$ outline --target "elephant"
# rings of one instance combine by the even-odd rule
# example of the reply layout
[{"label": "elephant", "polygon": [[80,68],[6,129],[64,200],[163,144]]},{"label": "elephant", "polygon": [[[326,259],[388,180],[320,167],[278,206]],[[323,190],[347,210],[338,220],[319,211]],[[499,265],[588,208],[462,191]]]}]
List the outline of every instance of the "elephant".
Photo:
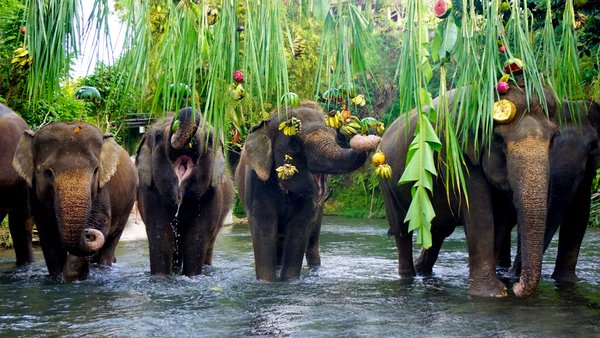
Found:
[{"label": "elephant", "polygon": [[140,183],[137,192],[137,204],[148,235],[150,257],[151,275],[169,275],[175,272],[180,272],[188,277],[202,274],[203,264],[212,265],[215,239],[233,203],[233,183],[226,170],[222,144],[217,140],[211,127],[203,121],[196,110],[187,107],[179,110],[175,119],[173,113],[158,121],[146,132],[137,150],[136,162]]},{"label": "elephant", "polygon": [[96,126],[83,122],[52,122],[41,127],[35,132],[27,131],[21,136],[13,162],[14,168],[27,183],[29,190],[29,201],[39,234],[41,246],[49,274],[55,278],[61,278],[66,282],[86,279],[89,275],[90,262],[109,267],[115,260],[115,250],[134,203],[137,180],[135,168],[126,151],[116,143],[112,135],[102,133]]},{"label": "elephant", "polygon": [[[431,273],[444,239],[452,233],[457,225],[464,225],[469,253],[469,280],[468,293],[473,296],[492,297],[504,297],[508,295],[505,285],[496,276],[496,264],[498,252],[496,240],[511,217],[517,218],[522,225],[519,237],[526,253],[523,257],[524,271],[519,282],[513,285],[513,291],[517,297],[527,297],[533,293],[539,281],[547,205],[549,173],[549,151],[552,140],[558,133],[558,128],[550,118],[556,114],[557,101],[549,91],[544,90],[548,116],[534,94],[529,105],[521,82],[497,98],[511,100],[517,109],[513,120],[508,123],[494,123],[489,147],[482,144],[476,150],[473,142],[469,140],[464,155],[466,194],[457,194],[453,189],[446,189],[444,176],[440,175],[434,179],[432,201],[436,215],[431,224],[432,246],[426,250],[422,250],[415,264],[412,255],[412,236],[405,219],[411,200],[411,185],[397,185],[405,167],[407,150],[416,126],[416,112],[409,119],[403,116],[396,119],[383,135],[379,148],[384,153],[393,172],[391,179],[379,179],[389,226],[389,234],[395,237],[398,255],[398,268],[401,278],[411,278],[417,274],[426,275]],[[465,88],[450,90],[448,99],[451,107],[461,91],[469,90]],[[445,163],[438,158],[437,167],[441,173],[445,173]],[[439,102],[439,98],[434,101],[434,106]]]},{"label": "elephant", "polygon": [[9,217],[9,228],[11,235],[16,258],[16,265],[21,266],[29,264],[33,262],[32,240],[32,234],[33,222],[28,202],[28,191],[26,182],[15,170],[12,165],[12,161],[20,138],[24,131],[29,129],[25,121],[19,116],[4,104],[0,103],[0,148],[3,149],[0,158],[0,222],[8,215]]},{"label": "elephant", "polygon": [[[579,280],[575,272],[580,248],[589,221],[592,185],[598,167],[600,134],[600,105],[592,101],[579,101],[573,102],[563,101],[560,124],[560,135],[554,139],[550,152],[550,177],[547,221],[544,242],[544,253],[560,225],[560,230],[558,242],[558,250],[552,278],[559,282],[569,282],[573,283]],[[521,271],[521,250],[519,245],[511,271],[512,275],[518,276]],[[505,238],[505,242],[510,249],[510,231]],[[503,261],[511,261],[509,257]]]},{"label": "elephant", "polygon": [[[304,255],[310,267],[320,267],[319,236],[323,211],[322,205],[328,184],[328,175],[352,172],[362,166],[367,157],[367,151],[340,147],[337,142],[337,134],[335,130],[326,126],[324,120],[325,113],[316,102],[304,101],[297,107],[283,107],[271,113],[271,117],[251,129],[242,150],[239,162],[235,172],[235,182],[240,199],[247,213],[253,244],[256,279],[271,282],[278,280],[286,281],[298,279],[301,271]],[[297,134],[287,135],[279,129],[281,124],[295,119],[301,123],[301,127]],[[288,167],[298,170],[293,175],[278,177],[278,170]],[[277,267],[281,267],[280,276],[277,276]]]}]

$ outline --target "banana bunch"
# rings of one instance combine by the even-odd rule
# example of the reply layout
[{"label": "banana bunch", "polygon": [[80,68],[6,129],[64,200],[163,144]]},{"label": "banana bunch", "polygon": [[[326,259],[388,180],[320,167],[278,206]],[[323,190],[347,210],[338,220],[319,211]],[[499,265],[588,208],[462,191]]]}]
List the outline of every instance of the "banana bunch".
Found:
[{"label": "banana bunch", "polygon": [[241,83],[239,84],[231,84],[228,89],[228,94],[234,101],[238,101],[244,98],[245,94],[245,90],[242,85]]},{"label": "banana bunch", "polygon": [[388,163],[384,163],[379,165],[378,165],[375,170],[375,174],[380,177],[384,179],[390,179],[392,175],[392,170]]},{"label": "banana bunch", "polygon": [[281,180],[286,180],[290,178],[295,175],[298,171],[296,167],[293,165],[289,163],[285,163],[277,168],[276,169],[278,177]]},{"label": "banana bunch", "polygon": [[379,122],[379,120],[376,125],[376,133],[378,136],[382,136],[385,131],[385,124],[383,122]]},{"label": "banana bunch", "polygon": [[296,37],[293,41],[293,49],[294,57],[301,57],[305,50],[307,45],[307,41],[304,39],[300,37]]},{"label": "banana bunch", "polygon": [[349,116],[351,117],[347,118],[339,129],[342,134],[349,137],[355,135],[359,133],[361,129],[360,120],[355,116]]},{"label": "banana bunch", "polygon": [[217,8],[213,8],[209,6],[207,12],[207,21],[208,25],[214,25],[216,22],[219,16],[219,11]]},{"label": "banana bunch", "polygon": [[13,53],[15,54],[14,58],[12,59],[11,64],[17,64],[21,67],[26,67],[32,63],[32,58],[30,55],[28,50],[22,47],[15,49]]},{"label": "banana bunch", "polygon": [[376,126],[378,122],[375,118],[369,117],[364,117],[360,122],[361,130],[360,128],[361,134],[366,134],[371,128],[375,129]]},{"label": "banana bunch", "polygon": [[342,116],[340,111],[332,110],[330,112],[325,115],[324,120],[325,118],[325,125],[328,127],[337,129],[341,127],[342,125]]},{"label": "banana bunch", "polygon": [[278,127],[279,130],[283,130],[284,135],[289,136],[297,135],[301,130],[301,121],[295,117],[291,117],[293,118],[287,120],[280,123]]},{"label": "banana bunch", "polygon": [[350,103],[356,106],[365,106],[366,102],[365,96],[362,94],[358,94],[350,100]]},{"label": "banana bunch", "polygon": [[298,171],[296,167],[290,163],[287,163],[293,159],[292,157],[286,154],[285,157],[285,163],[277,168],[276,169],[277,174],[279,179],[282,180],[286,180],[290,178],[295,175]]}]

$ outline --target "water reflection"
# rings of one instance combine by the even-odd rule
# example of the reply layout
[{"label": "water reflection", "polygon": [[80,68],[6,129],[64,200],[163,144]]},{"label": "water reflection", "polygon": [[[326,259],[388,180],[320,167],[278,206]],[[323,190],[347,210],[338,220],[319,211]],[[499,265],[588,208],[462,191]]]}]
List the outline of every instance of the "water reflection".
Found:
[{"label": "water reflection", "polygon": [[93,269],[89,280],[72,284],[59,284],[49,279],[40,252],[36,252],[36,262],[32,268],[13,270],[14,254],[10,251],[0,252],[0,334],[13,336],[130,336],[159,337],[195,336],[377,336],[599,336],[600,303],[599,268],[600,231],[589,231],[584,241],[578,272],[583,281],[575,286],[555,285],[550,278],[556,248],[552,246],[544,261],[542,282],[533,297],[522,300],[511,296],[505,299],[482,299],[469,297],[466,292],[468,268],[464,237],[461,228],[445,242],[432,277],[401,281],[396,274],[397,264],[393,239],[386,237],[387,227],[384,221],[354,220],[327,218],[322,233],[322,268],[315,271],[303,270],[300,281],[292,283],[260,283],[255,281],[251,241],[247,225],[232,226],[220,234],[216,244],[214,266],[208,268],[203,275],[191,278],[182,276],[166,277],[149,276],[148,244],[137,235],[130,236],[133,240],[120,242],[117,253],[117,262],[111,269]]}]

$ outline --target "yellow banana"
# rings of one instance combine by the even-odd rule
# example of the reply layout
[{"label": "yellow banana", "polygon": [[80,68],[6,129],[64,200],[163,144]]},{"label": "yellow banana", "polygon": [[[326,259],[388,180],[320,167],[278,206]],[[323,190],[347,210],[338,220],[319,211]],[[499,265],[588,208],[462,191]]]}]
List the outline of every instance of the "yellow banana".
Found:
[{"label": "yellow banana", "polygon": [[358,94],[358,95],[351,99],[350,102],[355,105],[358,106],[363,106],[366,104],[366,100],[363,94]]},{"label": "yellow banana", "polygon": [[285,163],[277,168],[276,169],[277,174],[279,179],[283,180],[287,180],[293,176],[298,172],[297,168],[293,165],[289,163]]},{"label": "yellow banana", "polygon": [[377,167],[375,170],[375,174],[380,177],[384,179],[390,179],[392,175],[392,170],[390,166],[388,164],[384,163],[377,166]]},{"label": "yellow banana", "polygon": [[376,128],[376,132],[378,136],[382,136],[385,131],[385,124],[382,122],[378,122]]},{"label": "yellow banana", "polygon": [[295,117],[291,117],[293,118],[287,120],[280,123],[278,127],[279,130],[283,130],[284,135],[289,136],[297,135],[300,132],[301,128],[301,121]]}]

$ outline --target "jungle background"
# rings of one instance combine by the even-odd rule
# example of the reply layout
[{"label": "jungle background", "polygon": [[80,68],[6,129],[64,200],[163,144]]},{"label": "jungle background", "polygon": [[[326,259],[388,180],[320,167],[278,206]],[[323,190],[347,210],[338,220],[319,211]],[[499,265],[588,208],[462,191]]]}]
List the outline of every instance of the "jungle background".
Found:
[{"label": "jungle background", "polygon": [[[258,14],[245,8],[241,0],[234,9],[219,1],[208,1],[199,16],[213,27],[209,37],[213,43],[227,36],[226,25],[215,24],[232,14],[238,18],[232,24],[239,37],[226,45],[242,56],[227,67],[241,68],[251,73],[250,65],[241,61],[248,48],[242,36],[252,30],[264,30],[273,35],[283,48],[281,56],[274,55],[272,67],[286,67],[287,77],[274,80],[290,90],[277,89],[275,100],[247,105],[231,102],[230,118],[223,123],[223,141],[230,156],[235,158],[250,127],[260,121],[265,111],[271,111],[282,93],[292,91],[302,99],[323,100],[316,83],[335,70],[322,67],[320,58],[327,43],[344,45],[347,39],[360,47],[360,59],[356,54],[352,60],[354,69],[365,70],[357,90],[365,94],[367,103],[364,107],[355,107],[353,114],[359,117],[372,117],[388,124],[401,113],[397,70],[403,46],[402,36],[408,0],[356,0],[352,1],[321,1],[322,6],[315,9],[313,1],[284,1],[279,4],[267,1],[272,6],[283,6],[281,17],[274,17],[287,28],[283,32],[270,29],[278,23],[265,27],[244,27],[245,15]],[[172,80],[149,76],[137,79],[137,86],[126,80],[136,73],[137,55],[134,49],[127,50],[110,62],[97,62],[87,76],[73,77],[75,62],[71,55],[54,55],[63,60],[56,74],[57,89],[50,95],[39,95],[31,89],[32,60],[20,48],[25,48],[25,37],[36,26],[27,21],[28,4],[27,0],[0,0],[0,100],[23,117],[33,131],[46,122],[62,120],[84,120],[114,134],[118,141],[133,155],[144,126],[182,102],[216,100],[206,88],[175,87]],[[367,162],[360,170],[348,175],[331,176],[330,181],[330,195],[325,206],[325,214],[367,218],[384,218],[383,203],[373,165]],[[576,19],[583,23],[576,31],[579,70],[585,96],[600,102],[600,0],[574,0]],[[166,51],[160,48],[161,42],[169,39],[174,30],[173,7],[168,1],[148,0],[144,11],[151,23],[147,44],[152,47],[148,69],[156,69],[164,60]],[[353,31],[349,37],[327,35],[325,26],[332,24],[324,19],[328,11],[342,11],[342,3],[350,3],[366,22],[361,32]],[[542,40],[547,0],[535,0],[526,2],[532,18],[532,40]],[[125,22],[139,10],[132,1],[117,0],[110,9]],[[190,54],[205,64],[224,56],[213,50],[205,50],[200,46]],[[600,227],[600,193],[594,193],[590,225]],[[76,94],[83,86],[96,88],[100,96],[91,100]],[[196,87],[202,87],[209,75],[205,69],[194,70]],[[0,246],[11,246],[5,218],[0,233]],[[562,24],[562,15],[557,14],[552,21],[558,45]],[[428,85],[430,92],[437,94],[441,78],[436,71]],[[426,23],[432,35],[438,21],[431,11]],[[565,2],[551,0],[552,8],[559,14],[564,10]],[[234,215],[243,217],[243,209],[238,200],[234,208]],[[88,25],[77,29],[87,32],[87,38],[95,39]],[[447,65],[449,74],[457,67],[451,60]],[[178,16],[180,28],[185,30],[184,16]],[[461,8],[461,0],[453,0],[454,8]],[[80,5],[92,6],[93,1],[83,1]],[[474,1],[476,9],[481,11],[480,1]],[[426,4],[432,8],[434,1],[426,0]],[[243,100],[256,102],[256,96]],[[598,191],[598,178],[594,188]],[[101,15],[97,21],[106,20]]]}]

